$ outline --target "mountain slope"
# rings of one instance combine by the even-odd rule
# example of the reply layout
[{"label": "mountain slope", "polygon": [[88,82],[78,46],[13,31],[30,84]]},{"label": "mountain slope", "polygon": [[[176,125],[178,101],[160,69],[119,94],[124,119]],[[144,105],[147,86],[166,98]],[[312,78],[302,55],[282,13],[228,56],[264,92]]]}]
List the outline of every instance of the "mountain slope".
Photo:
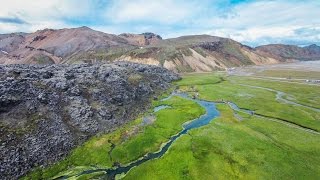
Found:
[{"label": "mountain slope", "polygon": [[296,60],[320,60],[320,46],[315,45],[315,44],[308,46],[304,47],[300,47],[292,45],[275,44],[272,44],[268,45],[260,46],[256,48],[255,47],[255,51],[260,54],[278,59],[282,61],[285,61],[293,59]]},{"label": "mountain slope", "polygon": [[302,48],[297,46],[284,45],[278,44],[261,46],[256,48],[252,48],[230,39],[205,35],[184,36],[176,38],[168,39],[163,40],[160,36],[152,33],[132,34],[127,33],[118,35],[109,34],[93,30],[87,27],[79,27],[81,28],[63,29],[57,30],[47,29],[28,34],[22,33],[17,33],[4,35],[0,35],[0,64],[57,64],[61,63],[70,64],[88,62],[93,63],[100,62],[125,61],[162,66],[176,72],[198,72],[209,71],[247,65],[272,64],[276,63],[289,62],[295,60],[313,60],[320,59],[320,46],[313,45]]},{"label": "mountain slope", "polygon": [[119,35],[119,37],[121,37],[129,41],[128,42],[128,43],[133,45],[140,46],[144,46],[156,43],[157,42],[162,40],[162,37],[153,33],[147,32],[149,33],[136,34],[124,33]]},{"label": "mountain slope", "polygon": [[117,60],[122,60],[149,63],[162,66],[168,69],[178,72],[206,71],[210,71],[230,67],[247,65],[258,64],[267,64],[278,63],[278,60],[258,54],[251,48],[230,39],[204,35],[198,35],[194,36],[187,36],[159,41],[151,45],[142,48],[131,50],[116,59]]},{"label": "mountain slope", "polygon": [[[99,55],[100,52],[114,54],[114,49],[119,49],[123,51],[134,48],[138,45],[143,46],[156,41],[162,37],[151,33],[149,33],[138,35],[131,35],[131,36],[107,34],[99,31],[95,31],[87,27],[55,30],[49,29],[42,30],[29,34],[18,34],[0,35],[0,63],[5,64],[17,63],[32,64],[38,64],[61,63],[70,61],[74,57],[78,57],[82,54],[94,54]],[[133,40],[139,38],[140,44]],[[99,56],[95,57],[99,59]]]},{"label": "mountain slope", "polygon": [[[19,35],[14,33],[10,39],[4,37],[0,37],[1,41],[0,45],[1,49],[8,49],[6,44],[10,44],[13,42],[18,41],[18,45],[14,45],[10,50],[7,55],[0,56],[0,62],[7,64],[14,63],[46,63],[60,63],[65,60],[81,52],[87,52],[91,50],[96,50],[94,51],[109,49],[115,47],[127,48],[131,46],[126,39],[117,36],[96,31],[86,27],[80,27],[82,28],[65,29],[57,30],[47,29],[35,32],[35,33]],[[49,60],[44,62],[41,61],[46,58]],[[9,42],[5,43],[2,42]]]}]

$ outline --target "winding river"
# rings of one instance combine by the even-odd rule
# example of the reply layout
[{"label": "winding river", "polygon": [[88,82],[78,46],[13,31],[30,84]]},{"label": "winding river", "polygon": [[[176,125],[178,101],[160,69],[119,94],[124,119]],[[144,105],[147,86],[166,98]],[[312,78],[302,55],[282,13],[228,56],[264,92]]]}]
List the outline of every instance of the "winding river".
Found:
[{"label": "winding river", "polygon": [[[106,173],[105,178],[108,179],[115,179],[116,174],[125,174],[130,170],[135,167],[140,165],[145,162],[150,160],[162,157],[168,150],[175,141],[181,136],[187,133],[192,129],[198,128],[208,124],[215,118],[220,115],[219,114],[218,110],[217,110],[214,102],[210,102],[196,99],[189,98],[187,94],[179,93],[174,92],[168,97],[161,100],[162,101],[170,99],[173,96],[178,96],[186,99],[191,100],[197,103],[201,106],[206,109],[206,114],[203,115],[198,118],[191,121],[183,124],[183,130],[182,130],[178,133],[170,138],[169,141],[164,144],[159,151],[151,153],[146,154],[146,155],[139,159],[130,163],[130,164],[123,166],[119,166],[114,168],[104,169],[97,169],[84,171],[78,174],[76,177],[78,177],[82,175],[94,173],[99,172],[104,172]],[[171,107],[167,106],[159,106],[161,107],[156,107],[154,108],[154,112],[156,112],[162,109],[169,108]],[[63,177],[58,178],[61,179],[67,179],[72,177],[65,176]]]},{"label": "winding river", "polygon": [[[218,110],[216,108],[216,103],[197,99],[192,99],[186,94],[173,92],[171,95],[159,101],[164,101],[169,99],[174,96],[177,96],[196,102],[206,110],[206,114],[203,115],[198,118],[183,124],[183,130],[176,134],[171,137],[157,152],[149,153],[139,159],[132,162],[126,165],[105,169],[99,169],[87,170],[83,171],[74,177],[79,177],[82,175],[90,174],[100,172],[104,172],[105,174],[104,179],[115,179],[116,175],[120,174],[124,174],[128,173],[131,169],[144,163],[150,160],[159,158],[163,156],[168,150],[175,141],[181,136],[187,133],[191,130],[197,128],[201,127],[210,123],[212,120],[220,115]],[[226,103],[235,111],[239,111],[243,112],[247,114],[274,121],[281,123],[313,133],[319,134],[320,133],[296,125],[289,122],[285,122],[280,120],[255,114],[255,112],[253,111],[239,108],[235,103],[231,102]],[[292,101],[282,98],[286,93],[272,89],[257,86],[253,86],[241,84],[243,86],[247,86],[253,88],[258,88],[278,93],[277,94],[276,99],[283,102],[288,104],[292,104],[298,106],[302,106],[319,112],[319,109],[314,108],[302,105]],[[153,108],[153,112],[157,112],[163,109],[170,108],[172,106],[163,105]],[[57,179],[67,179],[75,176],[62,176]]]},{"label": "winding river", "polygon": [[[174,92],[171,95],[159,101],[164,101],[169,99],[174,96],[177,96],[196,102],[206,110],[206,114],[203,115],[198,118],[183,124],[183,130],[176,134],[171,137],[157,152],[149,153],[139,159],[132,162],[126,165],[105,169],[99,169],[87,170],[80,173],[75,177],[83,175],[88,174],[99,172],[105,172],[105,179],[115,179],[116,175],[120,174],[124,174],[128,173],[131,169],[144,163],[150,160],[159,158],[163,156],[168,150],[175,141],[181,136],[187,133],[192,129],[198,128],[208,124],[215,118],[220,115],[219,114],[214,102],[205,101],[203,100],[189,98],[187,94]],[[254,88],[267,90],[276,93],[276,100],[283,103],[290,104],[307,108],[315,111],[320,112],[319,109],[303,105],[289,100],[284,98],[286,93],[269,88],[262,87],[243,84],[238,85]],[[282,121],[277,119],[266,117],[258,115],[253,111],[239,108],[235,103],[231,102],[226,103],[235,111],[240,111],[250,115],[257,116],[264,119],[267,119],[281,123],[313,133],[319,133],[312,130],[306,129],[291,123]],[[172,108],[166,105],[162,105],[154,108],[153,111],[154,113],[167,108]],[[57,179],[67,179],[72,177],[64,176]],[[237,115],[237,113],[234,114]]]}]

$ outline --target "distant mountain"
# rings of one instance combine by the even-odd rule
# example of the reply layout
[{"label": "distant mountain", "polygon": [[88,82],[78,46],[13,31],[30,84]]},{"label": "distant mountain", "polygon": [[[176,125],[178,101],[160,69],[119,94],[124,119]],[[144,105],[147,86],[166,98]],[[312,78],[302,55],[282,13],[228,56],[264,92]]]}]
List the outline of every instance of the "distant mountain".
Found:
[{"label": "distant mountain", "polygon": [[153,33],[133,34],[126,33],[118,35],[109,34],[93,30],[87,27],[55,30],[49,29],[42,30],[32,33],[17,33],[0,35],[0,64],[36,64],[65,63],[69,64],[87,62],[91,63],[109,61],[131,61],[146,64],[151,64],[165,67],[176,72],[209,71],[231,67],[248,65],[271,64],[291,61],[296,60],[313,60],[320,59],[320,47],[316,45],[307,46],[302,48],[297,46],[285,45],[278,44],[261,46],[256,48],[252,48],[230,39],[204,35],[185,36],[163,40],[160,36]]},{"label": "distant mountain", "polygon": [[116,58],[116,60],[124,60],[158,65],[177,72],[191,72],[195,71],[199,72],[223,69],[230,67],[257,64],[267,64],[278,63],[278,60],[258,54],[251,48],[230,39],[204,35],[197,35],[193,36],[187,36],[159,41],[151,45],[141,48],[131,50]]},{"label": "distant mountain", "polygon": [[147,32],[148,33],[136,34],[124,33],[119,35],[119,37],[121,37],[129,41],[128,42],[128,43],[133,45],[140,46],[144,46],[153,44],[157,43],[157,42],[162,40],[162,37],[153,33]]},{"label": "distant mountain", "polygon": [[268,45],[260,46],[254,49],[260,54],[278,59],[281,61],[294,60],[320,60],[320,46],[315,45],[315,44],[309,46],[303,47],[292,45],[275,44],[272,44]]},{"label": "distant mountain", "polygon": [[60,63],[73,57],[80,53],[94,51],[104,51],[113,48],[119,48],[124,49],[129,48],[133,48],[127,40],[116,35],[108,34],[96,31],[86,27],[80,27],[82,28],[66,29],[56,30],[48,29],[42,30],[29,34],[13,34],[0,36],[0,48],[9,54],[2,53],[0,56],[0,63],[10,64],[11,63],[46,63]]}]

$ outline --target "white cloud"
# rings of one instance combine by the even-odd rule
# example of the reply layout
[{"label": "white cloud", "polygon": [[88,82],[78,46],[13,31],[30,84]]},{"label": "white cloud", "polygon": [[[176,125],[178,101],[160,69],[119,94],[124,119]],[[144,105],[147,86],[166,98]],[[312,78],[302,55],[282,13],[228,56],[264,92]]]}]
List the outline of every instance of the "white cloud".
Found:
[{"label": "white cloud", "polygon": [[40,19],[49,18],[57,18],[65,16],[76,16],[81,15],[85,12],[89,11],[90,5],[90,1],[86,0],[82,0],[78,1],[74,0],[32,0],[27,1],[17,0],[5,0],[1,3],[0,10],[0,16],[9,16],[14,15],[21,16],[24,18]]},{"label": "white cloud", "polygon": [[0,23],[0,33],[5,32],[16,32],[20,31],[20,29],[21,25],[12,24],[8,23]]},{"label": "white cloud", "polygon": [[156,23],[162,23],[166,24],[175,23],[179,21],[183,21],[197,12],[199,5],[198,7],[199,2],[194,1],[170,0],[134,0],[136,1],[128,0],[114,0],[110,8],[108,8],[105,16],[115,22],[119,23],[137,21],[150,21]]},{"label": "white cloud", "polygon": [[248,41],[254,41],[262,37],[266,37],[281,38],[285,36],[293,36],[294,34],[294,27],[250,27],[252,28],[240,29],[225,29],[223,28],[212,31],[209,31],[204,34],[208,34],[230,38],[241,42]]},{"label": "white cloud", "polygon": [[312,27],[320,27],[320,16],[320,1],[309,1],[305,2],[301,1],[259,1],[257,2],[241,4],[232,8],[231,13],[233,15],[226,18],[216,17],[208,20],[208,24],[214,24],[214,27],[208,28],[213,30],[207,30],[208,34],[232,38],[241,42],[251,42],[252,45],[264,43],[287,43],[289,39],[293,39],[289,42],[297,43],[299,41],[316,41],[320,42],[319,36],[317,34],[313,33],[306,34],[300,33],[298,38],[297,30]]},{"label": "white cloud", "polygon": [[11,24],[0,22],[0,33],[19,31],[28,32],[40,29],[47,28],[58,28],[67,27],[68,25],[64,22],[64,18],[80,17],[90,13],[90,9],[93,7],[89,0],[79,0],[81,1],[73,0],[30,0],[26,1],[20,0],[5,0],[1,2],[0,11],[0,17],[17,17],[27,23],[21,24]]},{"label": "white cloud", "polygon": [[40,22],[35,22],[32,24],[19,24],[1,23],[0,21],[0,33],[4,33],[19,32],[32,32],[43,29],[48,28],[54,29],[61,28],[66,28],[71,27],[70,25],[66,24],[61,21],[38,21]]},{"label": "white cloud", "polygon": [[320,1],[296,1],[292,2],[288,1],[268,1],[264,0],[251,3],[240,4],[240,5],[234,7],[231,11],[232,16],[229,18],[222,18],[216,17],[212,19],[212,23],[219,24],[224,27],[238,28],[250,26],[276,26],[299,25],[297,26],[305,25],[309,25],[315,23],[320,23],[319,19],[314,17],[319,17],[320,13],[319,9],[320,7]]},{"label": "white cloud", "polygon": [[155,32],[161,35],[165,38],[194,34],[208,34],[231,38],[241,42],[248,43],[252,45],[271,43],[296,43],[320,42],[320,0],[308,0],[302,1],[294,0],[290,1],[284,0],[270,0],[249,1],[242,3],[234,4],[227,0],[113,0],[1,0],[0,13],[0,33],[6,33],[19,31],[26,32],[30,32],[45,28],[62,28],[86,25],[105,32],[117,34],[125,32],[141,33],[147,31]]}]

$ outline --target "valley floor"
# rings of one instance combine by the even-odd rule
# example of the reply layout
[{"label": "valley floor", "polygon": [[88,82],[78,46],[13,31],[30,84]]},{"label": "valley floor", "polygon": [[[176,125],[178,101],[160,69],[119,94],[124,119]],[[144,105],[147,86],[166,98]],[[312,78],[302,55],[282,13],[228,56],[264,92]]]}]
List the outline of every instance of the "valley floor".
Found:
[{"label": "valley floor", "polygon": [[[245,76],[234,76],[223,73],[196,74],[184,75],[183,79],[175,83],[179,92],[187,92],[190,97],[214,102],[221,115],[207,125],[190,131],[176,140],[169,149],[162,157],[148,161],[132,169],[126,174],[117,175],[116,178],[131,179],[320,179],[320,85],[296,79],[314,79],[318,77],[317,72],[311,74],[300,72],[297,78],[292,78],[294,73],[288,74],[288,69],[273,70],[254,72]],[[151,110],[136,120],[109,134],[94,137],[82,146],[77,148],[64,160],[46,169],[37,169],[24,178],[31,179],[65,178],[80,179],[101,178],[106,177],[106,171],[93,171],[97,169],[105,169],[125,165],[142,157],[148,153],[158,151],[162,145],[181,130],[183,124],[205,114],[205,109],[193,101],[176,96],[170,98],[153,102],[153,107],[166,106],[162,108],[158,108],[156,112]]]}]

